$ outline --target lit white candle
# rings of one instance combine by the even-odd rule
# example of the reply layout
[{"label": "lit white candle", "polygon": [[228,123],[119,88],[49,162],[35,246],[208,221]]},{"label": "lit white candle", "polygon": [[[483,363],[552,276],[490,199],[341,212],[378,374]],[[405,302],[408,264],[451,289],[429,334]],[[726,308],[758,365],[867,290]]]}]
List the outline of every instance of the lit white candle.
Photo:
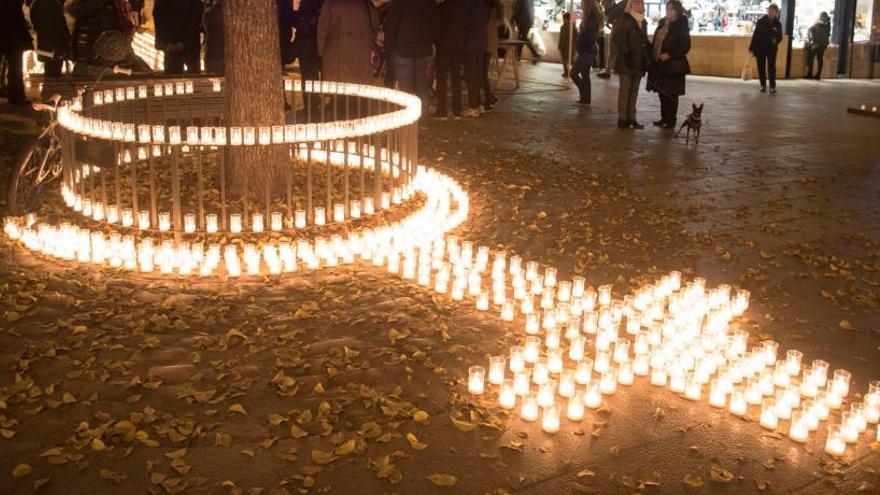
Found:
[{"label": "lit white candle", "polygon": [[558,391],[560,396],[568,398],[573,396],[576,388],[575,371],[570,369],[564,369],[560,375],[559,382],[559,389]]},{"label": "lit white candle", "polygon": [[543,408],[542,423],[542,430],[547,433],[555,433],[559,431],[560,423],[560,413],[559,408],[555,402],[554,402]]},{"label": "lit white candle", "polygon": [[685,398],[695,401],[700,399],[702,389],[702,385],[700,381],[694,372],[688,372],[686,379],[685,389],[684,394]]},{"label": "lit white candle", "polygon": [[791,440],[799,443],[803,443],[807,441],[809,434],[809,430],[807,427],[806,422],[802,420],[802,411],[793,411],[788,435]]},{"label": "lit white candle", "polygon": [[557,348],[555,349],[549,349],[547,353],[547,358],[548,368],[551,373],[558,374],[562,371],[564,367],[563,352],[561,348]]},{"label": "lit white candle", "polygon": [[830,425],[828,428],[828,433],[825,446],[825,452],[833,456],[841,456],[845,453],[846,447],[846,443],[843,437],[840,425]]},{"label": "lit white candle", "polygon": [[206,232],[212,234],[218,232],[218,216],[215,214],[207,214],[205,218],[205,226]]},{"label": "lit white candle", "polygon": [[526,313],[526,324],[525,330],[527,334],[532,335],[537,335],[540,331],[540,325],[539,321],[540,315],[533,313],[530,314],[525,312],[525,308],[523,308],[523,313]]},{"label": "lit white candle", "polygon": [[314,221],[315,225],[319,225],[320,226],[325,225],[326,221],[326,213],[324,207],[315,207],[313,212],[314,214]]},{"label": "lit white candle", "polygon": [[512,301],[506,301],[502,304],[501,315],[502,320],[507,321],[513,321],[514,317],[515,306]]},{"label": "lit white candle", "polygon": [[252,231],[258,233],[264,231],[264,221],[262,213],[253,213],[251,217],[251,225]]},{"label": "lit white candle", "polygon": [[566,417],[572,421],[579,421],[583,419],[584,413],[584,391],[578,390],[568,399],[567,412]]},{"label": "lit white candle", "polygon": [[171,220],[170,213],[166,212],[161,212],[158,217],[159,225],[159,231],[169,231],[171,228]]},{"label": "lit white candle", "polygon": [[530,392],[531,384],[530,374],[530,370],[522,370],[524,371],[514,373],[514,390],[517,395],[524,396]]},{"label": "lit white candle", "polygon": [[489,294],[486,292],[481,292],[477,297],[476,308],[481,311],[486,311],[489,307]]},{"label": "lit white candle", "polygon": [[748,407],[748,403],[746,400],[745,391],[740,387],[735,387],[732,392],[729,407],[729,411],[736,416],[743,416],[747,413]]},{"label": "lit white candle", "polygon": [[481,366],[471,366],[469,369],[468,392],[474,395],[482,395],[484,391],[485,368]]},{"label": "lit white candle", "polygon": [[584,402],[585,406],[591,409],[598,409],[602,404],[602,395],[599,383],[594,381],[587,385],[586,393],[584,397]]},{"label": "lit white candle", "polygon": [[505,409],[513,409],[516,404],[516,394],[514,386],[514,380],[508,379],[502,382],[499,394],[499,405]]},{"label": "lit white candle", "polygon": [[587,384],[591,382],[591,378],[593,365],[593,358],[585,357],[577,362],[575,375],[575,379],[578,384],[582,385]]},{"label": "lit white candle", "polygon": [[841,433],[845,442],[852,444],[857,443],[859,434],[857,423],[853,420],[853,415],[849,410],[841,414]]},{"label": "lit white candle", "polygon": [[229,228],[230,232],[235,233],[240,233],[242,230],[242,219],[241,214],[230,214],[230,224]]},{"label": "lit white candle", "polygon": [[540,353],[541,339],[533,336],[530,336],[525,338],[524,354],[524,358],[527,363],[535,363],[538,359]]},{"label": "lit white candle", "polygon": [[270,227],[272,231],[279,231],[283,229],[283,214],[280,212],[271,212]]},{"label": "lit white candle", "polygon": [[765,397],[762,402],[762,409],[760,419],[760,425],[766,429],[773,430],[777,428],[778,424],[778,419],[776,413],[776,401],[774,397]]},{"label": "lit white candle", "polygon": [[554,403],[556,394],[557,384],[555,380],[548,380],[540,385],[538,386],[538,405],[541,407],[546,407]]},{"label": "lit white candle", "polygon": [[345,214],[344,205],[341,203],[337,203],[333,205],[333,219],[335,223],[344,222],[345,218]]},{"label": "lit white candle", "polygon": [[532,378],[533,382],[539,385],[546,383],[550,377],[550,371],[547,365],[547,358],[540,358],[534,363],[534,367],[532,369]]},{"label": "lit white candle", "polygon": [[195,232],[196,228],[196,218],[195,214],[189,213],[184,215],[184,229],[186,233],[191,233]]},{"label": "lit white candle", "polygon": [[834,370],[833,375],[832,387],[831,391],[836,395],[842,398],[848,396],[851,376],[851,372],[841,369]]},{"label": "lit white candle", "polygon": [[520,412],[520,417],[526,421],[534,421],[538,419],[539,412],[538,403],[538,397],[536,392],[532,391],[525,395],[522,400]]},{"label": "lit white candle", "polygon": [[611,366],[606,372],[601,375],[599,383],[601,393],[605,395],[610,395],[615,393],[617,389],[617,368]]},{"label": "lit white candle", "polygon": [[525,369],[524,348],[521,346],[513,346],[510,350],[510,354],[509,367],[512,372],[517,373]]},{"label": "lit white candle", "polygon": [[491,356],[489,359],[490,364],[489,369],[489,382],[498,385],[504,381],[506,368],[506,358],[502,354],[497,356]]}]

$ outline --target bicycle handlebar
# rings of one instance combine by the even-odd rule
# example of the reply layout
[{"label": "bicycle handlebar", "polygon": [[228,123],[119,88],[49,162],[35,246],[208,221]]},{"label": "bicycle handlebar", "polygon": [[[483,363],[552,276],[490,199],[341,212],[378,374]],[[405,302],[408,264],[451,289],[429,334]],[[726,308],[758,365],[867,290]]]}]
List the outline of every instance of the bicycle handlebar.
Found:
[{"label": "bicycle handlebar", "polygon": [[132,69],[118,66],[114,66],[111,71],[115,74],[119,74],[124,75],[131,76],[133,72]]}]

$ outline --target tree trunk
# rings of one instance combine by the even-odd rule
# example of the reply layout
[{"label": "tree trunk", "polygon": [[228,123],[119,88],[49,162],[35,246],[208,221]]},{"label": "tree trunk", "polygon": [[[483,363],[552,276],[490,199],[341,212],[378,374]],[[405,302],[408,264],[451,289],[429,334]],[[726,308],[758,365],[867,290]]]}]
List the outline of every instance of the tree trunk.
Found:
[{"label": "tree trunk", "polygon": [[[280,125],[285,123],[282,67],[279,42],[278,18],[276,0],[223,0],[225,64],[225,115],[228,126],[253,127]],[[268,192],[284,158],[282,147],[256,146],[229,147],[226,169],[230,192],[236,195],[249,194],[257,198]]]}]

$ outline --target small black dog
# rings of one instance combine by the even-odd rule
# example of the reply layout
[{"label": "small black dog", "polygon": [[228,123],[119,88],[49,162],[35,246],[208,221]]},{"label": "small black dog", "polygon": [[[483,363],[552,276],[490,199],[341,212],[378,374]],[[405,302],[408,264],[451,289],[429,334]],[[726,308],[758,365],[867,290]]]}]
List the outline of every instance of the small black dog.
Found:
[{"label": "small black dog", "polygon": [[698,145],[702,122],[701,121],[701,114],[705,105],[702,102],[699,106],[692,104],[693,109],[692,113],[689,114],[684,122],[677,132],[676,137],[679,137],[681,132],[687,127],[686,144],[689,144],[689,140],[692,130],[695,138],[695,145]]}]

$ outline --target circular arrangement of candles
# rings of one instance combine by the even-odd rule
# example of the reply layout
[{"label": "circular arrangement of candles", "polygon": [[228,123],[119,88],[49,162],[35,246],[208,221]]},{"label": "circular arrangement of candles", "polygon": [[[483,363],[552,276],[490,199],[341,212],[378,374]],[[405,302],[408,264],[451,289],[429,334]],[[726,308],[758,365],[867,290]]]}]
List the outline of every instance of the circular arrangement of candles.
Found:
[{"label": "circular arrangement of candles", "polygon": [[[498,405],[514,412],[519,405],[519,418],[529,422],[541,418],[541,428],[548,433],[559,432],[561,415],[574,423],[583,420],[584,410],[601,408],[604,396],[610,396],[632,384],[635,377],[646,377],[653,386],[666,388],[690,401],[707,401],[709,406],[741,417],[751,413],[765,429],[785,432],[790,439],[801,444],[827,430],[825,452],[839,456],[871,431],[870,443],[880,431],[867,428],[880,422],[880,381],[872,381],[861,402],[849,402],[851,373],[843,369],[831,370],[829,363],[818,359],[806,364],[803,353],[794,349],[781,353],[777,342],[765,341],[749,347],[749,334],[733,322],[748,309],[750,292],[723,285],[709,290],[701,278],[685,283],[676,271],[620,300],[612,299],[610,286],[589,289],[581,276],[569,281],[557,281],[557,270],[538,266],[498,252],[490,264],[487,258],[471,262],[469,248],[460,269],[479,272],[479,296],[491,293],[491,300],[503,319],[523,326],[523,339],[506,354],[489,358],[491,378],[487,389],[480,388],[480,395],[497,390]],[[469,389],[475,386],[482,375],[470,375]],[[830,420],[832,410],[839,412],[840,421]]]}]

